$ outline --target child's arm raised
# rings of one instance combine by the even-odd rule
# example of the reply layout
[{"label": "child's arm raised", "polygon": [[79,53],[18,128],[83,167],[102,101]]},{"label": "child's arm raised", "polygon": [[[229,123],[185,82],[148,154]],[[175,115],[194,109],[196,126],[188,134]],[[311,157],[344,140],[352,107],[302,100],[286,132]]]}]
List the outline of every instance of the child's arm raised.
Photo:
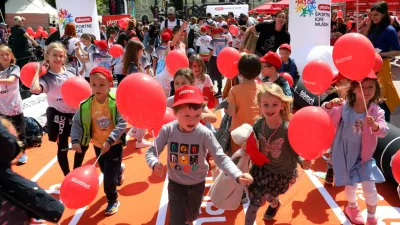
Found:
[{"label": "child's arm raised", "polygon": [[39,94],[43,92],[42,88],[39,83],[39,76],[40,68],[40,64],[38,64],[35,75],[34,76],[32,80],[32,82],[30,88],[31,93],[35,94]]},{"label": "child's arm raised", "polygon": [[107,142],[111,145],[122,136],[126,129],[127,124],[126,122],[121,116],[117,110],[115,129],[114,127],[113,131],[110,134],[108,138],[107,137]]},{"label": "child's arm raised", "polygon": [[204,121],[211,123],[215,123],[217,121],[217,117],[216,117],[215,113],[214,113],[210,110],[208,109],[204,109],[203,114],[202,112],[202,117]]},{"label": "child's arm raised", "polygon": [[71,136],[72,149],[79,153],[83,152],[82,151],[81,148],[81,144],[82,140],[83,130],[80,117],[80,109],[78,109],[73,118],[73,124],[72,122],[71,132],[70,136]]}]

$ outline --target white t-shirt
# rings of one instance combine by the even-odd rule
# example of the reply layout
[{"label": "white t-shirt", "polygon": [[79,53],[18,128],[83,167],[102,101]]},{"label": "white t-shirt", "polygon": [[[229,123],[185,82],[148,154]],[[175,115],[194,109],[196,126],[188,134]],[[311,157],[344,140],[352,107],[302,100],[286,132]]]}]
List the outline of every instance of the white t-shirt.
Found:
[{"label": "white t-shirt", "polygon": [[222,22],[217,22],[217,27],[223,27],[221,26],[226,25],[228,24],[224,21],[220,21]]},{"label": "white t-shirt", "polygon": [[228,40],[228,43],[232,43],[233,41],[233,39],[231,33],[228,32],[221,35],[224,37]]},{"label": "white t-shirt", "polygon": [[67,54],[70,55],[74,53],[76,47],[75,44],[80,40],[77,38],[70,38],[68,42],[68,45]]},{"label": "white t-shirt", "polygon": [[212,39],[208,48],[210,49],[208,50],[213,50],[213,56],[218,56],[219,52],[224,49],[224,48],[228,46],[228,42],[226,38],[225,37],[221,37],[221,38]]},{"label": "white t-shirt", "polygon": [[[176,25],[177,27],[177,23],[178,19],[176,17],[175,20],[171,22],[171,21],[168,20],[167,25],[169,27],[166,27],[172,30]],[[165,27],[165,22],[164,20],[161,24],[160,28],[162,31]],[[182,21],[180,21],[180,25],[182,25]]]},{"label": "white t-shirt", "polygon": [[[84,46],[83,50],[87,53],[89,54],[92,53],[98,53],[97,47],[94,45],[92,44],[88,47]],[[84,77],[89,77],[90,72],[93,68],[93,66],[91,62],[87,62],[86,64],[85,62],[86,67],[84,75]],[[83,66],[83,65],[80,61],[80,65]],[[81,69],[80,67],[79,69]]]},{"label": "white t-shirt", "polygon": [[205,74],[205,79],[203,83],[199,78],[195,78],[195,86],[199,88],[202,92],[203,91],[204,87],[213,87],[213,83],[209,75],[207,74]]},{"label": "white t-shirt", "polygon": [[0,79],[7,79],[12,76],[14,76],[17,78],[10,84],[0,84],[0,115],[13,116],[21,114],[23,110],[21,96],[19,90],[19,84],[20,68],[16,65],[12,65],[3,71],[0,71]]},{"label": "white t-shirt", "polygon": [[199,50],[199,54],[204,55],[208,55],[210,50],[208,48],[212,39],[209,35],[202,35],[197,39],[196,46],[200,47]]},{"label": "white t-shirt", "polygon": [[164,90],[168,90],[170,87],[170,83],[172,79],[172,77],[170,76],[168,71],[166,67],[166,61],[165,63],[166,53],[165,55],[166,50],[170,47],[161,45],[153,52],[153,58],[156,58],[157,60],[156,71],[154,71],[156,79],[157,79],[164,89]]},{"label": "white t-shirt", "polygon": [[58,74],[49,71],[49,72],[39,78],[39,83],[42,88],[42,92],[47,94],[47,98],[48,106],[54,108],[58,111],[62,113],[74,113],[78,110],[67,105],[64,101],[61,92],[61,88],[63,83],[70,77],[75,77],[76,72],[74,68],[68,67],[64,73]]}]

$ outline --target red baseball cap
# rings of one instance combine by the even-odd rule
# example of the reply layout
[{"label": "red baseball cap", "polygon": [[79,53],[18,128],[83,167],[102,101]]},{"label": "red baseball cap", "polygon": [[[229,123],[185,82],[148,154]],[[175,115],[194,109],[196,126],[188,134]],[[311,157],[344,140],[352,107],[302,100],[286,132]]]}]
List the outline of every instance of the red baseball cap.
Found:
[{"label": "red baseball cap", "polygon": [[264,63],[268,63],[272,65],[276,68],[280,68],[282,65],[282,60],[280,56],[277,53],[270,51],[262,57],[260,59],[261,62]]},{"label": "red baseball cap", "polygon": [[285,44],[280,45],[279,49],[288,49],[289,51],[293,51],[292,50],[290,45],[285,43]]},{"label": "red baseball cap", "polygon": [[207,31],[207,27],[206,26],[202,26],[201,28],[201,32],[206,32]]},{"label": "red baseball cap", "polygon": [[212,34],[219,34],[223,33],[223,28],[221,27],[217,27],[219,28],[212,28]]},{"label": "red baseball cap", "polygon": [[163,32],[161,36],[162,41],[169,41],[171,38],[171,36],[169,32]]},{"label": "red baseball cap", "polygon": [[100,66],[93,68],[90,73],[90,76],[96,73],[99,73],[103,75],[111,82],[113,81],[113,77],[111,71],[108,69],[104,67]]},{"label": "red baseball cap", "polygon": [[100,50],[106,50],[108,49],[108,45],[106,41],[104,40],[95,40],[94,43]]},{"label": "red baseball cap", "polygon": [[200,104],[204,103],[204,98],[199,88],[194,86],[184,85],[176,90],[175,93],[174,98],[174,102],[172,106],[174,107],[179,105],[192,103],[195,104]]}]

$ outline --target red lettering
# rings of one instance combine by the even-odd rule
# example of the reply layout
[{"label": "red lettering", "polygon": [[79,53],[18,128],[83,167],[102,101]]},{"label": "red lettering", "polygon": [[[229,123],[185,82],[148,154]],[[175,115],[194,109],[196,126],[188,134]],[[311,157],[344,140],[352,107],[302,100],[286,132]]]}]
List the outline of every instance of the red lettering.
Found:
[{"label": "red lettering", "polygon": [[224,10],[224,8],[222,7],[216,7],[215,10]]},{"label": "red lettering", "polygon": [[76,23],[91,23],[92,21],[92,17],[88,16],[84,17],[76,17],[75,20]]},{"label": "red lettering", "polygon": [[330,11],[330,5],[328,4],[319,4],[318,6],[318,10],[323,11]]}]

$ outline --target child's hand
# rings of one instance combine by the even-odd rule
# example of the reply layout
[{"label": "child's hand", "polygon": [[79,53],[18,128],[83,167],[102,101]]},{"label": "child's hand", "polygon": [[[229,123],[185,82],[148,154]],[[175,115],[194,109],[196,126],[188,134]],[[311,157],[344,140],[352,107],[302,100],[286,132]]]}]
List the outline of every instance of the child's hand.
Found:
[{"label": "child's hand", "polygon": [[253,177],[248,173],[243,173],[242,175],[237,178],[239,179],[237,179],[240,184],[242,184],[249,185],[253,183]]},{"label": "child's hand", "polygon": [[241,150],[242,148],[245,152],[246,150],[246,148],[247,142],[243,142],[242,146],[241,144]]},{"label": "child's hand", "polygon": [[341,98],[335,98],[325,105],[326,108],[329,109],[333,108],[335,106],[339,106],[343,104],[344,100]]},{"label": "child's hand", "polygon": [[312,162],[309,160],[303,160],[301,164],[302,168],[305,170],[307,170],[311,168]]},{"label": "child's hand", "polygon": [[101,150],[101,154],[104,154],[109,151],[109,150],[111,146],[108,141],[105,141],[103,144],[103,146]]},{"label": "child's hand", "polygon": [[159,162],[158,162],[154,165],[153,169],[154,173],[161,177],[163,176],[163,164]]},{"label": "child's hand", "polygon": [[79,144],[73,144],[72,146],[72,150],[76,151],[78,153],[82,153],[81,145]]},{"label": "child's hand", "polygon": [[368,126],[375,132],[379,130],[379,126],[378,124],[372,116],[366,116],[365,120]]}]

